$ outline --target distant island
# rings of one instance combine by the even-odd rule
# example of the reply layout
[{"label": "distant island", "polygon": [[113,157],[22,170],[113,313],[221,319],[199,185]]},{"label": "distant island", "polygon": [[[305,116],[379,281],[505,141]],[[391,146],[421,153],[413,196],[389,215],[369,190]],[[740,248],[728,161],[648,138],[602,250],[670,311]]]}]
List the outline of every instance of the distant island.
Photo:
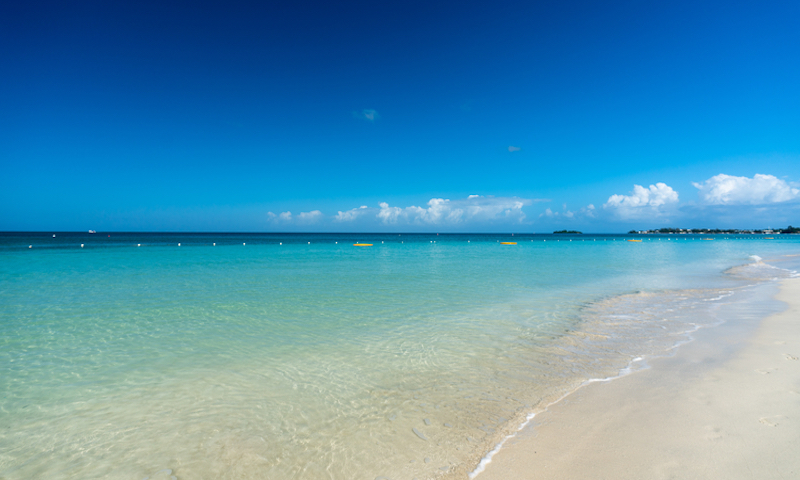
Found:
[{"label": "distant island", "polygon": [[553,234],[582,234],[582,232],[574,230],[562,230],[558,231],[554,231]]},{"label": "distant island", "polygon": [[[714,229],[702,228],[692,229],[670,228],[664,228],[649,230],[632,230],[627,233],[632,234],[800,234],[800,228],[790,226],[784,229],[756,229],[752,230],[728,229]],[[556,233],[565,233],[563,232],[553,232]]]}]

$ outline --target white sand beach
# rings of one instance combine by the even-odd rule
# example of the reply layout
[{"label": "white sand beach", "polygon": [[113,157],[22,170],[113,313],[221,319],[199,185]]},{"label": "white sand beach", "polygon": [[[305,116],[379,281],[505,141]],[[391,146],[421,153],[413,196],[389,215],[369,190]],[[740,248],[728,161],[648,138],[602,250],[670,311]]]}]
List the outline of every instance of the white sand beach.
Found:
[{"label": "white sand beach", "polygon": [[728,323],[696,332],[694,341],[679,348],[675,356],[649,360],[651,368],[610,382],[588,384],[540,414],[522,431],[506,443],[483,472],[476,477],[480,480],[537,479],[800,479],[800,279],[783,280],[777,299],[788,304],[785,311],[764,318],[757,326]]}]

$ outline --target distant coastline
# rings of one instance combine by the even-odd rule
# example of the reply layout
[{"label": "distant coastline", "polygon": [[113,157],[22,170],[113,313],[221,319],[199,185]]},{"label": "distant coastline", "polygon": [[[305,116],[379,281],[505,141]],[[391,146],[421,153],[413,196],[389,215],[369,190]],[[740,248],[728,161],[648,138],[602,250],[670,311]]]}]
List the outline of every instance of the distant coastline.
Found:
[{"label": "distant coastline", "polygon": [[701,228],[693,229],[671,228],[664,228],[649,230],[630,230],[628,234],[800,234],[800,228],[789,226],[784,229],[715,229]]}]

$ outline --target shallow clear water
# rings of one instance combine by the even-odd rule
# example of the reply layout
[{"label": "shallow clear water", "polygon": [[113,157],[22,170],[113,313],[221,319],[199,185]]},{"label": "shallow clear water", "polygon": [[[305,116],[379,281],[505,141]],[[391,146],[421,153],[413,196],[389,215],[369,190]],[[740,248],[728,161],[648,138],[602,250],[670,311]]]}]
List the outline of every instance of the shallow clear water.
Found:
[{"label": "shallow clear water", "polygon": [[[751,263],[753,254],[774,265],[800,251],[798,236],[715,236],[712,242],[693,236],[644,237],[643,243],[626,242],[627,236],[224,234],[0,234],[0,478],[167,478],[376,479],[428,478],[471,470],[483,454],[540,402],[555,398],[587,379],[615,375],[637,357],[665,352],[697,325],[716,321],[710,306],[748,284],[787,274],[784,270]],[[353,247],[356,242],[373,243],[373,247]]]}]

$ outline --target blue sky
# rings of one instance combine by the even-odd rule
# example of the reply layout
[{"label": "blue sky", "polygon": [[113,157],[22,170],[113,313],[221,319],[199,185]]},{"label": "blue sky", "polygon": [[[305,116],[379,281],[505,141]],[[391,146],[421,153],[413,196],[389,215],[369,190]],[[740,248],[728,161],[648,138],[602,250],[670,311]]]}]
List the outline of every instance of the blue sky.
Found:
[{"label": "blue sky", "polygon": [[800,223],[800,5],[794,2],[534,2],[375,2],[357,2],[122,2],[3,2],[0,9],[0,230],[309,231],[478,231],[546,232],[566,227],[601,233],[662,226],[774,227]]}]

